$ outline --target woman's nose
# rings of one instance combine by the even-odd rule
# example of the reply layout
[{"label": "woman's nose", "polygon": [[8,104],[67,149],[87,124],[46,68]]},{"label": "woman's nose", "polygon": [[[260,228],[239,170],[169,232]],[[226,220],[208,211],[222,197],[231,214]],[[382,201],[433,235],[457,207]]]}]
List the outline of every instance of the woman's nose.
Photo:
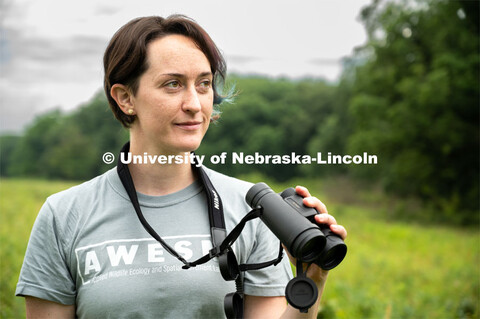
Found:
[{"label": "woman's nose", "polygon": [[195,88],[191,88],[187,90],[186,89],[185,97],[183,103],[183,107],[182,107],[185,112],[191,112],[195,113],[200,111],[201,109],[201,105],[198,93]]}]

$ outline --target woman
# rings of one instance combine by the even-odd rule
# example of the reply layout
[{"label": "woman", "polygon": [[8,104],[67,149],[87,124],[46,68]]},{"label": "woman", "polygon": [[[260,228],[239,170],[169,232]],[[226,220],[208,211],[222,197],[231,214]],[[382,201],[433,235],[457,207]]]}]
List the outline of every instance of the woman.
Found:
[{"label": "woman", "polygon": [[[58,318],[89,317],[212,318],[223,317],[223,297],[234,289],[234,282],[222,280],[216,258],[201,266],[186,270],[181,269],[181,264],[148,235],[138,220],[118,172],[114,169],[90,181],[49,197],[41,210],[33,228],[16,293],[26,298],[27,317]],[[129,152],[133,155],[183,155],[198,148],[215,114],[213,107],[223,99],[217,90],[225,74],[225,63],[217,48],[206,32],[191,19],[178,15],[167,18],[147,17],[133,20],[117,31],[106,50],[104,58],[105,76],[105,91],[115,116],[130,132]],[[212,248],[205,190],[189,162],[181,164],[129,164],[128,168],[144,216],[165,241],[187,260],[192,261],[202,256]],[[245,318],[306,317],[316,318],[320,298],[328,273],[313,264],[306,275],[315,281],[320,293],[316,303],[306,315],[287,305],[284,295],[285,286],[292,277],[288,261],[285,257],[280,264],[259,270],[246,271],[243,276],[245,299]],[[274,258],[278,252],[278,240],[262,222],[257,219],[248,223],[233,247],[239,263],[257,263]],[[206,173],[217,190],[223,204],[227,233],[249,212],[244,197],[251,184],[205,169]],[[305,197],[304,204],[315,208],[321,213],[315,217],[317,222],[329,225],[335,233],[345,238],[346,232],[327,211],[325,206],[302,187],[296,187],[297,193]]]}]

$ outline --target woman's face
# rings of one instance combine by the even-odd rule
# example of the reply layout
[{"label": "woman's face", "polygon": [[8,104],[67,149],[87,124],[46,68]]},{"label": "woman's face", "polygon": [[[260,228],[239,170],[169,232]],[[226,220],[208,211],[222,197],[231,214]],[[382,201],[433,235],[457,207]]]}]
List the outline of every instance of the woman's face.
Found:
[{"label": "woman's face", "polygon": [[198,148],[208,128],[213,107],[213,94],[212,81],[213,77],[209,61],[190,38],[180,35],[169,35],[153,41],[147,46],[147,54],[148,70],[139,78],[139,87],[132,101],[137,118],[130,130],[133,139],[151,151],[154,150],[163,154],[175,154],[192,151]]}]

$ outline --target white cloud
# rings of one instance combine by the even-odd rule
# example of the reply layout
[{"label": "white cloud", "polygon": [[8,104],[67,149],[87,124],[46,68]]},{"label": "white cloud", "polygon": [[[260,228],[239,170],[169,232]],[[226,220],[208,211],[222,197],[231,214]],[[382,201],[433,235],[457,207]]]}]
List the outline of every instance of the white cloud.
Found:
[{"label": "white cloud", "polygon": [[240,73],[260,73],[272,76],[311,77],[322,77],[331,80],[337,79],[341,70],[341,58],[350,55],[354,47],[363,44],[366,38],[363,27],[356,19],[362,6],[368,4],[371,0],[335,0],[278,1],[268,1],[248,0],[240,2],[216,0],[208,1],[182,1],[170,2],[139,0],[135,1],[93,0],[76,1],[46,0],[39,1],[31,0],[0,1],[0,14],[2,33],[0,66],[2,74],[0,78],[0,100],[3,118],[0,124],[0,131],[12,130],[19,131],[37,113],[56,106],[71,109],[88,100],[103,84],[102,56],[108,40],[119,27],[137,16],[156,15],[166,16],[173,13],[183,13],[197,20],[209,33],[227,58],[228,70]]}]

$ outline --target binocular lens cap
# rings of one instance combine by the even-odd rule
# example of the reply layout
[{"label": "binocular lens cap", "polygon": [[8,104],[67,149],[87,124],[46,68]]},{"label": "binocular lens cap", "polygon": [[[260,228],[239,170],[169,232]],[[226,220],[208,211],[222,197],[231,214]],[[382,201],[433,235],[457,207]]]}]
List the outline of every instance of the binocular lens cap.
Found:
[{"label": "binocular lens cap", "polygon": [[286,298],[289,304],[303,312],[306,312],[316,301],[318,297],[318,290],[314,282],[310,278],[304,277],[294,277],[288,284],[286,288]]},{"label": "binocular lens cap", "polygon": [[243,313],[244,307],[243,298],[239,293],[235,292],[236,293],[230,293],[225,296],[224,301],[224,310],[227,318],[243,318]]}]

